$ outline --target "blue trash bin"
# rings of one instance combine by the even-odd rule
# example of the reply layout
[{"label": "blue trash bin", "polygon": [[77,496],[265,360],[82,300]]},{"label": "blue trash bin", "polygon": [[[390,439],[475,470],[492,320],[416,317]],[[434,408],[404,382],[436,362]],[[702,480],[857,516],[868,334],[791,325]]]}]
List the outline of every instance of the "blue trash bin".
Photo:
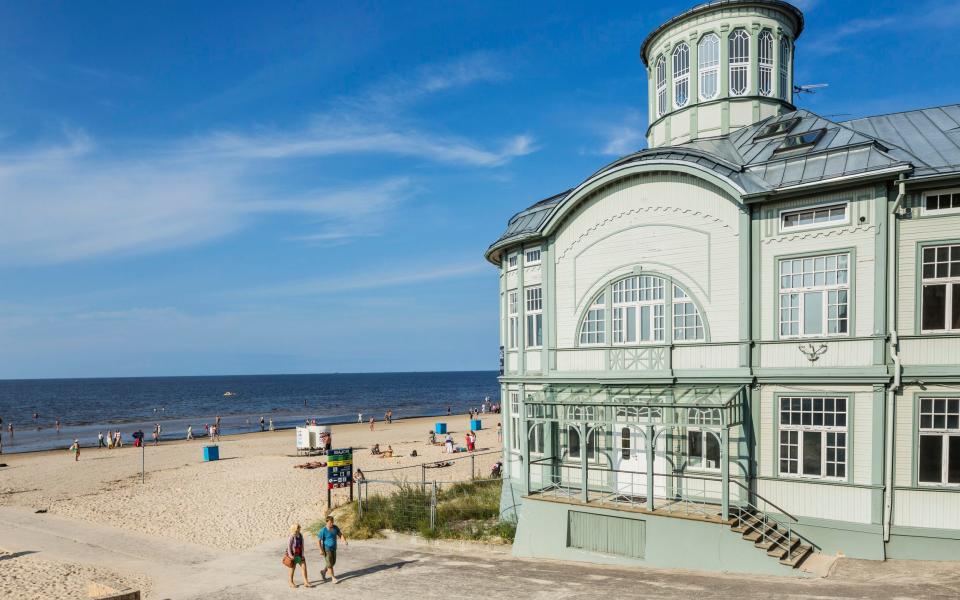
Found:
[{"label": "blue trash bin", "polygon": [[472,419],[470,422],[470,430],[473,431],[478,431],[482,429],[482,423],[480,419]]},{"label": "blue trash bin", "polygon": [[436,422],[435,425],[435,433],[438,434],[446,434],[447,432],[447,424],[443,422]]},{"label": "blue trash bin", "polygon": [[203,456],[205,462],[219,460],[219,449],[217,445],[210,445],[208,446],[204,446]]}]

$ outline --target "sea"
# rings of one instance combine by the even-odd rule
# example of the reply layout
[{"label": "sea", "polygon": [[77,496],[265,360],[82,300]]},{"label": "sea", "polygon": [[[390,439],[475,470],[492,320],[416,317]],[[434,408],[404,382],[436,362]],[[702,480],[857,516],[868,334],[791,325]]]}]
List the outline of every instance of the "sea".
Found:
[{"label": "sea", "polygon": [[[76,437],[83,446],[97,446],[97,433],[120,430],[125,443],[132,443],[131,433],[142,429],[148,436],[158,422],[161,427],[161,439],[183,439],[190,424],[195,436],[203,436],[204,426],[221,416],[221,433],[228,434],[259,431],[261,415],[277,429],[294,427],[315,420],[317,424],[356,423],[361,412],[365,421],[374,416],[379,423],[389,408],[396,419],[447,414],[448,408],[456,414],[480,407],[486,397],[495,403],[499,401],[499,388],[496,371],[449,372],[159,377],[17,380],[0,380],[0,413],[4,453],[68,448]],[[10,424],[14,427],[12,436],[7,429]]]}]

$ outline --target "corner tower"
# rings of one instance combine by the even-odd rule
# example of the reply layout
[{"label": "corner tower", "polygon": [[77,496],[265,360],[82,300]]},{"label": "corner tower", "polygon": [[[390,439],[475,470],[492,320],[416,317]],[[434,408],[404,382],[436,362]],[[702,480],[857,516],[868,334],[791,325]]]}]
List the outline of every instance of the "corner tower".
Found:
[{"label": "corner tower", "polygon": [[791,4],[778,0],[719,0],[697,6],[667,21],[649,35],[641,46],[641,57],[647,69],[649,106],[647,140],[649,147],[676,145],[695,139],[718,136],[769,117],[793,110],[793,61],[795,41],[802,31],[804,23],[802,12]]}]

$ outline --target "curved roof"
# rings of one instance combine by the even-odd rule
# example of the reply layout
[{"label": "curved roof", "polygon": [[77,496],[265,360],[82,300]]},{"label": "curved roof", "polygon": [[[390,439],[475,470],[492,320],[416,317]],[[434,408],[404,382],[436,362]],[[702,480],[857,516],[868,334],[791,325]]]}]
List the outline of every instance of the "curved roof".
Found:
[{"label": "curved roof", "polygon": [[713,0],[696,6],[670,19],[659,26],[648,35],[641,46],[640,54],[644,64],[648,66],[647,55],[648,47],[652,40],[665,30],[690,17],[712,11],[730,7],[747,6],[764,6],[779,9],[789,15],[793,16],[796,22],[794,37],[799,37],[804,27],[804,17],[802,12],[790,3],[780,0]]}]

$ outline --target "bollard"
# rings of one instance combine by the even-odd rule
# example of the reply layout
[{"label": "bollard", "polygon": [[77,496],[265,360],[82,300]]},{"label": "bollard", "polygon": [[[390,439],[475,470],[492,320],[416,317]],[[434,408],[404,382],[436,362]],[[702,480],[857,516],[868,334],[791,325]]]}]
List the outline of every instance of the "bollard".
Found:
[{"label": "bollard", "polygon": [[475,464],[475,455],[471,454],[470,459],[471,457],[471,479],[475,479],[476,477]]}]

